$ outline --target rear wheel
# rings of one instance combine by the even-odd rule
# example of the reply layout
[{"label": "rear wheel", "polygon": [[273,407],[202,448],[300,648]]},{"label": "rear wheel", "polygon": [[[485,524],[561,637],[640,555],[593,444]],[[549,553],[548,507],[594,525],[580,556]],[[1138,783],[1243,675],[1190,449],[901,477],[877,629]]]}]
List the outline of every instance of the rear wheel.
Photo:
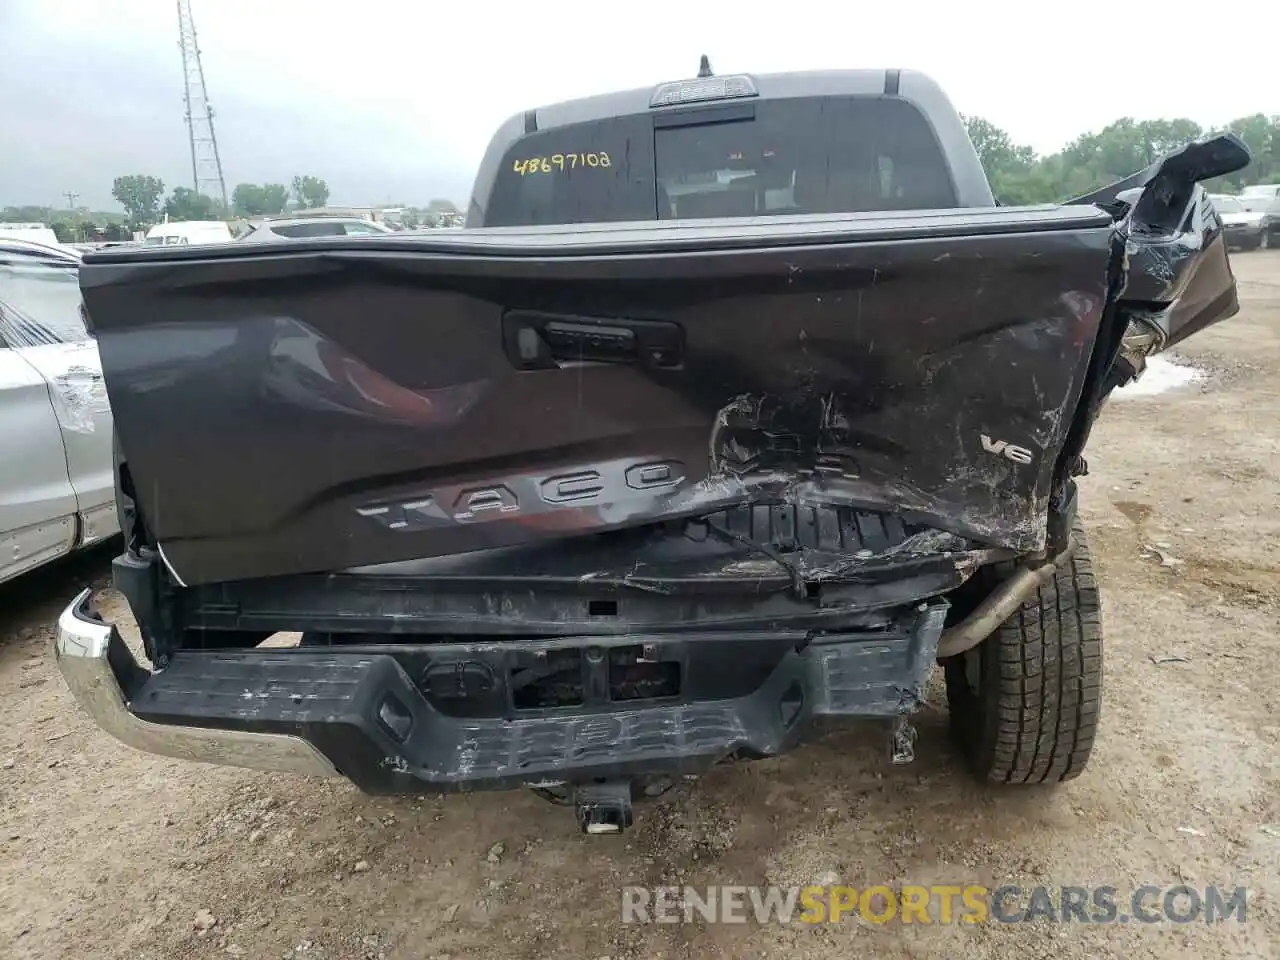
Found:
[{"label": "rear wheel", "polygon": [[[1102,678],[1102,630],[1099,592],[1083,528],[1076,524],[1074,554],[1036,594],[976,648],[943,661],[952,731],[973,770],[986,780],[1003,783],[1035,783],[1068,781],[1081,774],[1090,756],[1100,713]],[[1012,571],[995,567],[978,575],[990,577],[990,586]]]}]

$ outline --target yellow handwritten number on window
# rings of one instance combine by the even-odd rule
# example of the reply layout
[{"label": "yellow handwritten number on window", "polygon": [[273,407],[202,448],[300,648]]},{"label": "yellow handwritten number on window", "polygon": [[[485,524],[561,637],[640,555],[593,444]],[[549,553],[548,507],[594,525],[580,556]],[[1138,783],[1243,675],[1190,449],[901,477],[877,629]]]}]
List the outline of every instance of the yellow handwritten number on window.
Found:
[{"label": "yellow handwritten number on window", "polygon": [[535,157],[513,161],[513,171],[523,176],[538,174],[547,174],[559,171],[573,170],[580,166],[591,168],[608,168],[612,166],[611,159],[606,151],[595,152],[556,154],[546,157]]}]

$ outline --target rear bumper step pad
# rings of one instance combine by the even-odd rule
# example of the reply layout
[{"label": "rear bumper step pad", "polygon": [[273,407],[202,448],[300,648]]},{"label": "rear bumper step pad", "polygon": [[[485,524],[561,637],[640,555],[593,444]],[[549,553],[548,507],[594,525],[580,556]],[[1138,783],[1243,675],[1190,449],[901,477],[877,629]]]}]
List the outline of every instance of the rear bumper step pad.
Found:
[{"label": "rear bumper step pad", "polygon": [[[690,665],[727,652],[723,639],[694,634],[676,642],[660,637],[580,638],[586,664],[599,649],[625,643],[661,648],[684,666],[687,678],[678,695],[667,700],[615,701],[586,675],[584,704],[573,709],[529,710],[500,709],[501,715],[461,716],[417,685],[406,670],[404,653],[391,648],[263,650],[180,653],[163,672],[151,673],[139,665],[117,631],[92,614],[87,590],[60,617],[56,642],[58,662],[77,700],[105,730],[128,744],[154,753],[229,765],[348,777],[369,794],[515,787],[543,782],[697,773],[730,756],[752,758],[778,754],[799,743],[827,717],[897,718],[911,712],[921,700],[947,609],[945,602],[926,603],[898,630],[815,638],[806,644],[788,644],[764,679],[739,696],[701,700]],[[450,660],[489,668],[489,695],[511,704],[509,658],[536,654],[538,644],[437,644],[428,650],[435,665]],[[576,639],[542,642],[549,648],[574,647]],[[460,678],[486,675],[483,668],[458,669]],[[778,644],[775,634],[757,634],[762,644]]]}]

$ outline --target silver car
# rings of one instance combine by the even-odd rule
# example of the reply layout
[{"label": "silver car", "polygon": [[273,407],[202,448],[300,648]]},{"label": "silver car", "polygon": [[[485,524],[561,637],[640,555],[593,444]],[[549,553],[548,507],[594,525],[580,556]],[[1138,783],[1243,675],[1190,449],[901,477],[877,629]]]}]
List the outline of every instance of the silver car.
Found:
[{"label": "silver car", "polygon": [[344,236],[380,236],[395,233],[392,229],[380,223],[356,217],[300,217],[296,218],[268,219],[252,225],[249,230],[237,239],[244,241],[267,241],[287,239]]},{"label": "silver car", "polygon": [[1213,194],[1209,196],[1223,223],[1225,241],[1229,247],[1249,250],[1269,247],[1271,240],[1271,232],[1274,227],[1272,219],[1265,211],[1248,209],[1242,202],[1240,197],[1228,195]]},{"label": "silver car", "polygon": [[112,421],[96,345],[86,330],[78,281],[79,257],[73,250],[0,237],[0,583],[119,532],[114,494]]}]

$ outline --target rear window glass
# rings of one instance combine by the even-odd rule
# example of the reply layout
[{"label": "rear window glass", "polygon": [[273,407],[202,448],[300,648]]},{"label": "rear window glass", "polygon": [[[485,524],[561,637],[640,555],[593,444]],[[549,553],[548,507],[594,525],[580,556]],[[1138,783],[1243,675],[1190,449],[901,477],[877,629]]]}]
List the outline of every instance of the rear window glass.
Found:
[{"label": "rear window glass", "polygon": [[312,222],[289,224],[271,224],[267,228],[278,235],[291,238],[300,238],[330,236],[341,236],[346,234],[345,224],[339,222],[319,220]]},{"label": "rear window glass", "polygon": [[513,145],[499,165],[485,220],[487,226],[534,225],[655,219],[655,199],[652,122],[647,114],[559,127],[523,137]]},{"label": "rear window glass", "polygon": [[945,157],[928,122],[914,106],[900,99],[861,97],[818,97],[733,104],[723,111],[724,120],[709,122],[716,111],[691,110],[686,117],[660,112],[555,128],[523,137],[508,152],[499,168],[484,223],[498,226],[944,208],[956,207],[956,196]]}]

